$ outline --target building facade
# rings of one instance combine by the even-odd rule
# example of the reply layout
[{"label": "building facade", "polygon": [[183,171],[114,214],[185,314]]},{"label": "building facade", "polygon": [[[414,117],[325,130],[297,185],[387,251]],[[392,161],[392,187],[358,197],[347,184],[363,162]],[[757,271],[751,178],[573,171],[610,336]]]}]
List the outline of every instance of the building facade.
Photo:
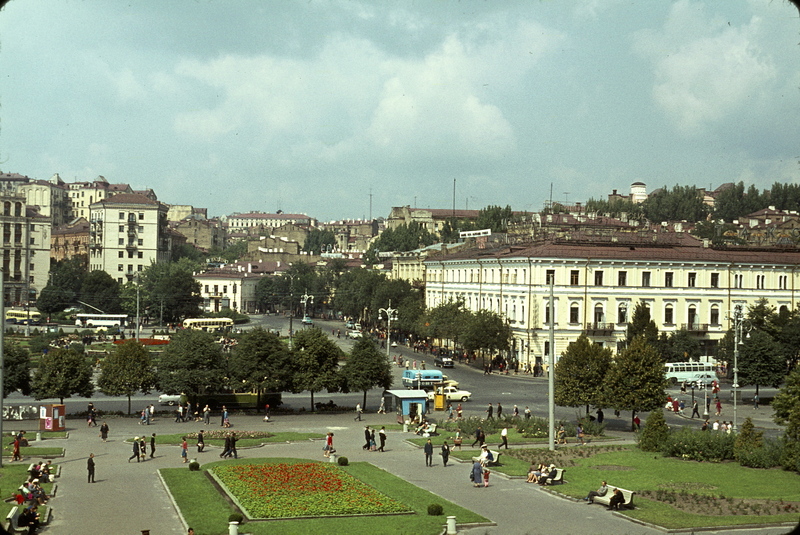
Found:
[{"label": "building facade", "polygon": [[714,250],[705,242],[683,233],[675,233],[657,241],[618,236],[603,243],[597,241],[553,240],[524,247],[507,246],[493,249],[464,251],[444,256],[429,257],[426,261],[426,306],[435,307],[451,300],[462,299],[469,310],[492,310],[508,320],[513,332],[512,358],[531,365],[542,364],[549,352],[549,324],[550,282],[553,286],[555,349],[556,358],[583,333],[596,343],[616,349],[625,338],[627,325],[638,302],[645,304],[661,333],[685,329],[699,339],[703,356],[713,361],[719,342],[731,326],[729,315],[737,304],[746,308],[763,297],[780,312],[794,309],[800,296],[800,253],[746,249],[734,250]]},{"label": "building facade", "polygon": [[131,193],[121,193],[91,204],[89,247],[89,270],[104,270],[122,284],[132,280],[136,274],[152,263],[169,262],[171,255],[171,246],[170,235],[167,231],[167,206],[144,195]]},{"label": "building facade", "polygon": [[195,280],[200,284],[204,312],[217,312],[226,308],[242,313],[253,313],[257,311],[256,295],[255,288],[262,275],[250,272],[224,268],[200,273],[194,275]]}]

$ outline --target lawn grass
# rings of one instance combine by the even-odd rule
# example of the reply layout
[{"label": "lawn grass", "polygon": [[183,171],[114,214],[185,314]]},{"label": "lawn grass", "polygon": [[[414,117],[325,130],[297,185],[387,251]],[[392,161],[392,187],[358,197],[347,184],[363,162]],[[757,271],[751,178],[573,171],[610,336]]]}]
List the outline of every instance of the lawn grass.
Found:
[{"label": "lawn grass", "polygon": [[[27,481],[29,475],[27,471],[30,462],[16,463],[4,463],[0,473],[0,495],[4,498],[11,497],[24,482]],[[7,515],[16,504],[15,502],[7,502],[0,499],[0,519],[5,519]],[[42,483],[42,487],[49,496],[53,487],[53,483]],[[47,505],[39,507],[39,511],[44,519],[46,511]],[[57,472],[57,466],[53,464],[53,471]]]},{"label": "lawn grass", "polygon": [[[557,487],[558,492],[577,498],[583,498],[589,491],[598,488],[601,480],[606,480],[611,487],[617,486],[638,492],[645,490],[673,489],[679,490],[695,483],[707,487],[690,491],[694,493],[746,499],[780,500],[795,502],[800,501],[800,475],[778,469],[763,470],[744,467],[735,462],[717,463],[703,463],[663,457],[658,454],[643,452],[633,445],[620,451],[601,453],[588,458],[575,459],[577,466],[567,468],[565,478],[568,482]],[[723,516],[694,514],[676,509],[666,504],[637,496],[633,499],[637,509],[622,511],[629,517],[659,525],[669,529],[766,523],[797,522],[798,514],[745,516],[735,515]]]},{"label": "lawn grass", "polygon": [[[240,529],[254,535],[274,534],[345,533],[349,535],[400,534],[432,534],[440,533],[448,515],[455,515],[460,522],[488,522],[485,518],[415,486],[395,476],[364,461],[341,468],[348,473],[412,509],[416,513],[409,515],[371,516],[278,520],[263,522],[248,522]],[[192,472],[184,468],[169,468],[160,471],[187,522],[199,533],[211,535],[224,535],[227,531],[227,518],[234,510],[221,495],[202,471]],[[243,465],[266,462],[277,463],[310,462],[300,459],[267,458],[242,460],[237,461]],[[432,517],[427,515],[427,506],[432,503],[440,503],[444,509],[443,516]],[[219,463],[210,463],[202,467],[204,471]],[[226,460],[226,464],[238,462]]]},{"label": "lawn grass", "polygon": [[[268,437],[256,438],[239,438],[237,441],[237,448],[252,447],[259,446],[263,444],[274,443],[296,442],[316,439],[321,440],[325,438],[325,434],[319,433],[281,432]],[[156,445],[180,445],[182,442],[182,437],[190,433],[182,434],[172,434],[156,435]],[[224,439],[211,439],[207,437],[203,439],[206,446],[213,446],[224,447]],[[190,447],[196,446],[196,438],[186,439]],[[149,445],[149,439],[146,434],[145,436]],[[241,432],[237,430],[237,437]]]}]

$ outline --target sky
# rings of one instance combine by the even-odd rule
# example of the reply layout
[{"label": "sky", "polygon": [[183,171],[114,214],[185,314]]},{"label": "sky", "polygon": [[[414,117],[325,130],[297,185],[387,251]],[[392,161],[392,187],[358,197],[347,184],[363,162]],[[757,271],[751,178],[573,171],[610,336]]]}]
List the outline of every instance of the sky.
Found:
[{"label": "sky", "polygon": [[489,205],[511,206],[515,210],[540,210],[549,199],[568,203],[606,197],[614,189],[628,194],[632,182],[644,182],[649,190],[679,184],[715,189],[722,183],[740,181],[762,188],[800,180],[800,22],[797,9],[786,0],[647,1],[643,0],[408,1],[290,0],[141,0],[134,2],[95,0],[11,0],[0,12],[0,171],[48,180],[56,172],[67,182],[93,180],[101,174],[111,183],[130,183],[134,189],[153,188],[161,202],[207,208],[210,216],[252,211],[305,213],[321,221],[388,216],[392,207],[479,209]]}]

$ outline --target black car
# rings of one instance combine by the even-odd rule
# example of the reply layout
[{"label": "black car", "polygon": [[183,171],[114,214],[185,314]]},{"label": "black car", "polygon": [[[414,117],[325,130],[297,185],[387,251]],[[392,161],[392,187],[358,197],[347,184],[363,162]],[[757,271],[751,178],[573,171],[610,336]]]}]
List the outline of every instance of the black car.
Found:
[{"label": "black car", "polygon": [[450,368],[454,367],[454,363],[453,359],[447,356],[436,356],[434,359],[434,363],[435,367]]}]

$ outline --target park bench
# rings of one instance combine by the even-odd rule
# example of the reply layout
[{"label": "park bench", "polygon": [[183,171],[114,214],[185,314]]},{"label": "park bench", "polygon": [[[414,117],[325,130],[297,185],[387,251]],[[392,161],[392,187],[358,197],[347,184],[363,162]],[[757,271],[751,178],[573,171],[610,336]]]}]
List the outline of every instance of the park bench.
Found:
[{"label": "park bench", "polygon": [[6,518],[7,526],[7,530],[11,533],[18,531],[27,531],[27,528],[20,528],[18,524],[20,510],[19,506],[14,506],[9,512]]},{"label": "park bench", "polygon": [[[490,450],[491,455],[492,453],[493,460],[489,461],[486,462],[486,466],[500,465],[499,464],[499,459],[501,455],[502,454],[498,451]],[[480,456],[474,456],[476,457],[472,457],[473,462],[477,461],[481,461]]]},{"label": "park bench", "polygon": [[556,468],[556,475],[552,477],[547,478],[544,483],[546,485],[552,485],[557,483],[561,484],[565,483],[563,478],[565,473],[565,469]]},{"label": "park bench", "polygon": [[593,502],[608,506],[610,502],[610,500],[614,493],[614,488],[619,489],[622,493],[625,501],[619,505],[630,508],[634,508],[633,499],[635,492],[630,490],[624,489],[620,487],[616,487],[609,485],[609,491],[603,496],[597,496],[593,497]]}]

